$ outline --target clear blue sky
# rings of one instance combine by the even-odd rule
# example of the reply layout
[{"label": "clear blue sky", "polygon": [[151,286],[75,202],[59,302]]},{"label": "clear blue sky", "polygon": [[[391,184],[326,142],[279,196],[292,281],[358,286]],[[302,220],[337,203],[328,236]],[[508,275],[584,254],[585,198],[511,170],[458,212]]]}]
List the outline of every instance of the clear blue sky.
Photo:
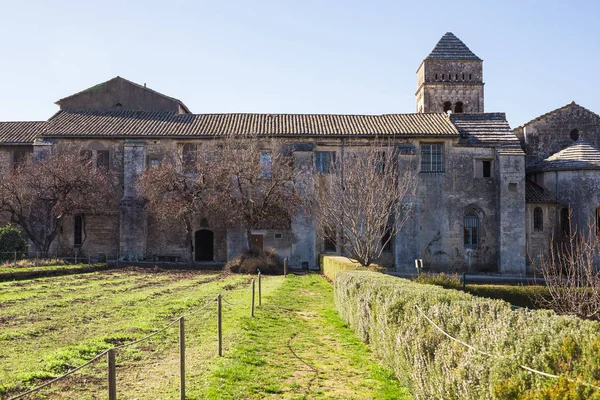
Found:
[{"label": "clear blue sky", "polygon": [[222,112],[352,113],[366,114],[415,112],[416,69],[445,32],[451,31],[484,60],[485,101],[486,111],[505,111],[513,127],[573,100],[600,114],[600,82],[600,1],[379,1],[327,0],[153,1],[86,1],[2,1],[0,20],[0,45],[3,55],[0,65],[0,120],[41,120],[49,118],[58,109],[54,101],[118,75],[182,100],[195,113]]}]

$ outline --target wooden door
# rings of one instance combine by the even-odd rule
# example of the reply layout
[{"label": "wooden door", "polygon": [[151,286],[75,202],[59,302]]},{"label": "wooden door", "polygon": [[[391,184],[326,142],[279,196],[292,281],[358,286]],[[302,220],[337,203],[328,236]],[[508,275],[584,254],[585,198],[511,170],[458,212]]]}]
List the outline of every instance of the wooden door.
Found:
[{"label": "wooden door", "polygon": [[260,234],[252,234],[251,237],[251,243],[252,247],[261,251],[263,251],[263,249],[264,235]]}]

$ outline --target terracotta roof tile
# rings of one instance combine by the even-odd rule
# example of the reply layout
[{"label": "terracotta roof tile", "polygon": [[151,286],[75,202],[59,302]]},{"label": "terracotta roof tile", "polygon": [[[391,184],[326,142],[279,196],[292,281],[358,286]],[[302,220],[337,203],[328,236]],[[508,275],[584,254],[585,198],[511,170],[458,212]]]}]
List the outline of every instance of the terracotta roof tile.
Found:
[{"label": "terracotta roof tile", "polygon": [[416,114],[352,115],[306,114],[177,114],[169,112],[155,112],[122,110],[114,111],[83,111],[61,110],[49,120],[44,137],[63,136],[81,137],[94,136],[130,137],[154,137],[185,136],[189,137],[220,136],[231,134],[246,134],[296,136],[330,135],[335,136],[386,135],[409,136],[458,136],[458,132],[446,114],[440,113]]},{"label": "terracotta roof tile", "polygon": [[22,121],[17,122],[0,122],[0,144],[32,144],[35,137],[43,132],[47,124],[45,121]]}]

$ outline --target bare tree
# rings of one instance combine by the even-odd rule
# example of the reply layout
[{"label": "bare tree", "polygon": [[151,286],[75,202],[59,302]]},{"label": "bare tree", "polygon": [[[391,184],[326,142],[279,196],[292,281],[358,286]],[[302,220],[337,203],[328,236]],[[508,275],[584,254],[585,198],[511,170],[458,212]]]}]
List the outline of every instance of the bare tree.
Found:
[{"label": "bare tree", "polygon": [[394,235],[398,233],[411,214],[411,204],[416,188],[416,177],[409,163],[401,167],[392,143],[373,142],[360,148],[350,147],[339,161],[331,160],[329,166],[315,171],[315,189],[311,208],[315,214],[316,223],[325,238],[340,245],[344,255],[366,267],[381,257],[382,252]]},{"label": "bare tree", "polygon": [[69,150],[56,154],[52,154],[36,162],[30,157],[0,177],[0,211],[6,214],[12,223],[18,225],[38,250],[47,255],[51,244],[59,232],[65,216],[79,213],[86,214],[101,214],[115,210],[115,178],[113,173],[104,168],[95,168],[89,160],[82,160],[79,151]]},{"label": "bare tree", "polygon": [[155,218],[170,227],[184,226],[189,251],[190,261],[194,261],[194,220],[197,215],[206,216],[218,209],[217,204],[222,199],[222,189],[219,182],[226,178],[218,176],[223,172],[215,155],[216,147],[211,143],[206,143],[201,146],[194,144],[183,145],[179,151],[167,153],[161,163],[144,171],[138,178],[136,185],[139,194],[147,200],[146,209]]},{"label": "bare tree", "polygon": [[[577,231],[576,227],[565,229],[564,240],[560,240],[554,235],[551,242],[548,256],[541,255],[539,266],[544,278],[548,291],[547,296],[539,296],[535,299],[541,306],[552,309],[561,314],[573,314],[586,319],[600,320],[600,270],[598,266],[598,257],[600,253],[600,242],[594,224],[589,224],[587,231],[582,233]],[[568,217],[570,226],[571,215]]]},{"label": "bare tree", "polygon": [[222,193],[226,196],[219,201],[222,215],[227,226],[232,227],[239,227],[245,229],[250,249],[251,229],[285,229],[290,227],[292,215],[297,211],[301,203],[301,199],[295,187],[293,158],[290,147],[282,146],[279,142],[265,138],[260,138],[255,135],[229,136],[219,143],[221,176],[227,176],[225,183],[227,187]]}]

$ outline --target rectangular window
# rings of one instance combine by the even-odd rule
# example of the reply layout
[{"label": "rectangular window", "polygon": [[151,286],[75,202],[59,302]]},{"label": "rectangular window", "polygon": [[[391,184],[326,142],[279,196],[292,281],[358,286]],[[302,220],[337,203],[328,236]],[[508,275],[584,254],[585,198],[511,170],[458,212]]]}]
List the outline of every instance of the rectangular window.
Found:
[{"label": "rectangular window", "polygon": [[421,172],[435,173],[436,172],[443,172],[443,144],[439,143],[420,143],[421,151]]},{"label": "rectangular window", "polygon": [[183,168],[184,173],[192,173],[197,172],[197,148],[196,144],[187,143],[182,145],[181,152],[181,157]]},{"label": "rectangular window", "polygon": [[154,168],[158,166],[159,164],[159,159],[155,157],[148,157],[147,164],[147,168]]},{"label": "rectangular window", "polygon": [[110,167],[110,158],[109,151],[107,150],[98,150],[96,156],[96,167],[98,168],[102,168],[109,169]]},{"label": "rectangular window", "polygon": [[260,176],[261,178],[270,179],[271,177],[271,173],[272,153],[270,152],[261,152],[260,157]]},{"label": "rectangular window", "polygon": [[475,162],[475,177],[478,178],[491,178],[492,176],[492,160],[486,160],[476,159]]},{"label": "rectangular window", "polygon": [[77,247],[81,246],[83,243],[83,217],[80,215],[78,215],[74,217],[74,246]]},{"label": "rectangular window", "polygon": [[30,154],[31,153],[25,150],[15,150],[13,153],[13,167],[15,167],[24,164],[27,159],[27,158]]},{"label": "rectangular window", "polygon": [[479,243],[479,217],[474,213],[471,212],[464,216],[464,243],[465,247],[476,247]]},{"label": "rectangular window", "polygon": [[318,173],[326,174],[330,173],[332,167],[332,163],[335,162],[335,152],[331,152],[317,151],[315,154],[315,168]]},{"label": "rectangular window", "polygon": [[324,252],[336,252],[337,250],[337,233],[335,229],[327,228],[326,227],[323,241],[324,239]]}]

